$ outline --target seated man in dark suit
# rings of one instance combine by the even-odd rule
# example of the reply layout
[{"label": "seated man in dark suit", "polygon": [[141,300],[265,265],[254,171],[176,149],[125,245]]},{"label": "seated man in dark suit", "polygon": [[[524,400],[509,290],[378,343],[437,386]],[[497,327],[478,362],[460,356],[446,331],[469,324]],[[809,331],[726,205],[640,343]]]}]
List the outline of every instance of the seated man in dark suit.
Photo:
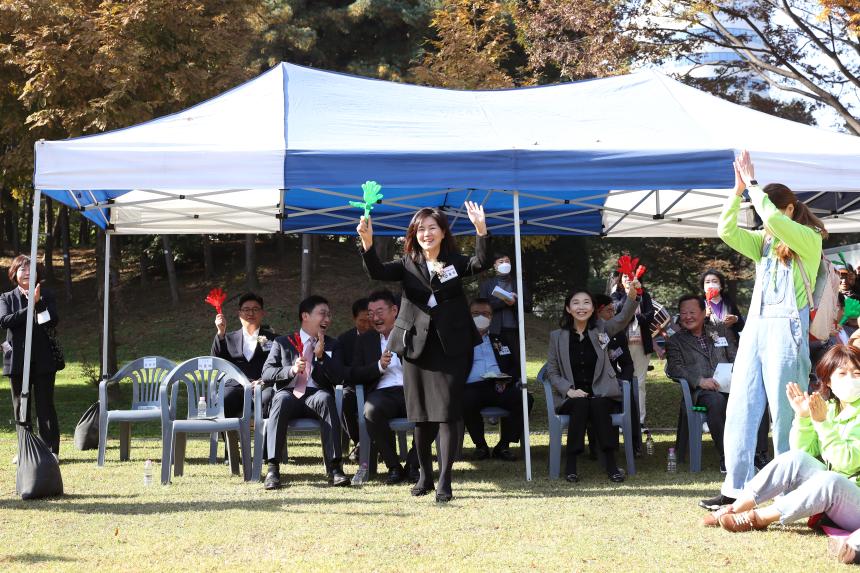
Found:
[{"label": "seated man in dark suit", "polygon": [[341,427],[336,407],[335,388],[342,381],[342,367],[336,340],[324,334],[332,319],[327,299],[313,294],[299,304],[300,331],[291,336],[279,336],[274,340],[272,349],[263,369],[263,381],[276,387],[270,410],[267,433],[268,470],[264,482],[265,489],[278,489],[281,485],[279,466],[280,453],[284,447],[288,422],[297,418],[315,418],[320,421],[324,455],[329,466],[329,476],[335,486],[349,486],[349,478],[343,474],[341,456]]},{"label": "seated man in dark suit", "polygon": [[[392,331],[398,312],[395,296],[391,291],[383,289],[373,292],[368,298],[368,309],[374,329],[358,337],[351,366],[346,377],[351,385],[362,384],[365,390],[364,416],[371,439],[382,457],[388,470],[385,484],[394,485],[407,479],[410,471],[401,466],[395,447],[393,434],[389,427],[389,421],[394,418],[403,418],[407,417],[403,385],[403,368],[399,357],[387,350],[388,338]],[[417,472],[417,458],[413,448],[409,454],[409,468]],[[354,405],[352,411],[357,417],[357,410]],[[344,416],[348,409],[344,404]]]},{"label": "seated man in dark suit", "polygon": [[[265,315],[262,297],[250,292],[241,296],[238,304],[239,310],[238,315],[242,328],[227,333],[227,320],[223,314],[216,315],[215,322],[217,333],[212,344],[211,355],[227,360],[235,365],[253,383],[260,383],[263,366],[268,356],[275,336],[272,330],[261,325]],[[234,380],[228,380],[225,385],[224,408],[226,417],[237,417],[241,416],[244,403],[242,386]],[[264,388],[262,395],[262,406],[264,414],[268,412],[273,393],[273,388]]]},{"label": "seated man in dark suit", "polygon": [[[481,344],[474,347],[473,363],[463,396],[463,415],[465,426],[476,446],[475,458],[480,460],[490,456],[512,462],[517,458],[510,449],[510,443],[519,442],[523,427],[522,391],[517,384],[520,378],[519,359],[503,337],[489,332],[493,311],[489,299],[477,298],[471,302],[470,310],[476,326],[482,338]],[[490,451],[485,438],[483,419],[480,410],[487,407],[501,407],[511,412],[508,417],[502,418],[499,443]],[[534,401],[533,396],[528,394],[528,408],[530,413]]]},{"label": "seated man in dark suit", "polygon": [[[362,298],[355,301],[352,305],[352,312],[354,327],[339,335],[337,339],[339,349],[345,371],[350,367],[356,343],[359,336],[372,329],[367,309],[368,302],[367,298]],[[356,410],[356,397],[352,387],[345,384],[342,407],[343,427],[349,439],[354,445],[349,455],[350,461],[357,461],[358,455],[359,431]]]},{"label": "seated man in dark suit", "polygon": [[665,372],[668,377],[686,379],[689,384],[694,405],[707,407],[707,423],[715,446],[720,457],[720,469],[725,474],[723,439],[728,395],[714,377],[718,363],[733,363],[737,350],[737,344],[733,331],[721,323],[716,325],[706,319],[706,303],[702,297],[690,294],[682,296],[679,301],[679,325],[682,329],[666,341],[666,359]]}]

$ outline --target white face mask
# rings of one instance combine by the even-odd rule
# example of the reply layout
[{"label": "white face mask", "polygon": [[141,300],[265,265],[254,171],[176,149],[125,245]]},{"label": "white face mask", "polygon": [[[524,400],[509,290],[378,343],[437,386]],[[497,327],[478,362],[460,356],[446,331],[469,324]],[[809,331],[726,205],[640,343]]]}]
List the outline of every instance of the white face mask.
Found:
[{"label": "white face mask", "polygon": [[485,330],[490,327],[491,320],[485,316],[481,315],[478,315],[473,317],[474,324],[479,331]]},{"label": "white face mask", "polygon": [[498,265],[497,272],[502,275],[506,275],[510,273],[511,271],[511,264],[509,263],[502,263]]},{"label": "white face mask", "polygon": [[839,377],[833,376],[830,381],[830,387],[833,393],[844,403],[852,403],[860,398],[860,378],[854,378],[849,376]]}]

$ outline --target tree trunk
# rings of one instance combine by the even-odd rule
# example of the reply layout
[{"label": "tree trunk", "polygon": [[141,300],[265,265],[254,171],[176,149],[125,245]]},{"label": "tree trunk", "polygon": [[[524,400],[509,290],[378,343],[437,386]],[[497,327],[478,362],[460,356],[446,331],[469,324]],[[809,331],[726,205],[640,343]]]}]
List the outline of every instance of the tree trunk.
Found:
[{"label": "tree trunk", "polygon": [[139,264],[140,284],[143,288],[149,285],[148,269],[150,262],[150,260],[147,252],[145,248],[142,248],[139,254]]},{"label": "tree trunk", "polygon": [[[97,235],[96,253],[97,275],[97,295],[99,311],[99,351],[100,369],[103,363],[104,329],[104,276],[105,234],[100,229]],[[116,298],[117,292],[111,280],[109,295],[107,365],[107,372],[101,372],[103,379],[110,376],[118,370],[114,310],[119,306]],[[115,252],[113,246],[115,237],[111,237],[111,256],[113,260]],[[111,268],[116,263],[111,260]]]},{"label": "tree trunk", "polygon": [[87,246],[89,243],[89,220],[81,212],[79,215],[80,219],[79,223],[78,236],[78,246]]},{"label": "tree trunk", "polygon": [[312,236],[308,234],[301,234],[302,245],[301,266],[300,293],[302,301],[311,294],[312,280]]},{"label": "tree trunk", "polygon": [[60,227],[60,233],[62,250],[64,283],[67,301],[72,301],[72,278],[70,254],[70,241],[69,218],[69,211],[67,206],[63,205],[61,208],[59,217]]},{"label": "tree trunk", "polygon": [[320,241],[320,235],[312,235],[312,246],[311,250],[312,270],[312,276],[318,273],[319,263]]},{"label": "tree trunk", "polygon": [[49,281],[53,279],[54,275],[53,257],[54,245],[54,217],[53,202],[50,197],[46,197],[45,202],[45,235],[44,258],[44,266],[47,278]]},{"label": "tree trunk", "polygon": [[212,246],[209,234],[203,234],[202,238],[204,265],[204,280],[210,280],[215,274],[214,260]]},{"label": "tree trunk", "polygon": [[278,258],[281,262],[286,258],[287,250],[286,237],[283,232],[279,232],[275,235]]},{"label": "tree trunk", "polygon": [[169,283],[172,305],[176,307],[179,303],[179,291],[173,253],[169,236],[167,235],[162,235],[163,250],[165,258],[166,267]]},{"label": "tree trunk", "polygon": [[246,287],[248,291],[255,291],[259,289],[259,283],[257,275],[257,271],[255,234],[245,234],[245,263]]},{"label": "tree trunk", "polygon": [[12,211],[10,208],[10,212],[7,215],[7,220],[11,233],[10,239],[11,239],[13,254],[16,256],[21,253],[21,249],[19,229],[19,215],[17,211]]}]

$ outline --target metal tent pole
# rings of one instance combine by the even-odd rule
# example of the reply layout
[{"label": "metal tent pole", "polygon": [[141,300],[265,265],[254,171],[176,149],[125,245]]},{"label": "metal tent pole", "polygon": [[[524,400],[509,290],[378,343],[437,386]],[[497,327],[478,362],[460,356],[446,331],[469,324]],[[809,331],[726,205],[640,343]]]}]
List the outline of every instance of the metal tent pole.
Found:
[{"label": "metal tent pole", "polygon": [[107,228],[105,230],[104,270],[103,312],[103,331],[102,354],[102,369],[101,376],[102,380],[107,380],[111,374],[108,371],[108,340],[109,308],[110,286],[110,268],[111,246],[111,235]]},{"label": "metal tent pole", "polygon": [[516,269],[518,324],[520,344],[519,343],[520,375],[522,390],[523,428],[523,444],[526,469],[526,481],[532,481],[530,442],[527,384],[526,342],[524,318],[525,318],[523,295],[523,286],[522,271],[523,267],[520,228],[519,190],[515,190],[513,195],[514,217]]},{"label": "metal tent pole", "polygon": [[36,189],[34,194],[32,223],[31,244],[29,267],[29,283],[24,352],[24,365],[21,396],[19,410],[19,421],[23,424],[26,420],[28,410],[29,388],[31,369],[32,342],[35,308],[34,297],[37,275],[37,260],[40,216],[41,190]]}]

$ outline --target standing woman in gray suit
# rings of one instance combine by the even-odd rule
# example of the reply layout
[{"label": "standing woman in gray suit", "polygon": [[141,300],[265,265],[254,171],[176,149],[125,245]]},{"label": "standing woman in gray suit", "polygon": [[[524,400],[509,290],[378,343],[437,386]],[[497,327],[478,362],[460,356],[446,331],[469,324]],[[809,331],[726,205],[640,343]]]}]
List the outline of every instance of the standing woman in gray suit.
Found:
[{"label": "standing woman in gray suit", "polygon": [[628,286],[626,301],[619,314],[605,322],[597,316],[592,294],[583,289],[576,289],[567,296],[560,329],[551,333],[547,364],[547,373],[554,392],[555,412],[570,416],[566,449],[566,480],[578,483],[577,456],[583,452],[586,426],[590,422],[605,457],[607,474],[612,482],[624,482],[624,475],[616,466],[617,435],[612,425],[611,416],[621,398],[621,389],[607,349],[611,337],[621,331],[633,316],[639,303],[637,293],[638,281],[633,280]]},{"label": "standing woman in gray suit", "polygon": [[382,262],[372,247],[373,239],[371,220],[362,216],[357,229],[362,243],[364,267],[371,279],[400,282],[403,294],[399,313],[388,339],[387,350],[398,355],[403,361],[404,392],[408,419],[416,423],[415,439],[420,471],[419,482],[410,490],[413,496],[429,494],[433,489],[431,446],[438,432],[440,440],[438,461],[440,470],[436,498],[437,503],[452,500],[451,473],[459,436],[458,423],[462,418],[462,396],[472,363],[474,346],[482,340],[473,322],[461,279],[479,273],[489,265],[489,238],[482,206],[466,201],[467,213],[477,232],[475,254],[472,258],[460,254],[445,214],[438,209],[424,208],[415,213],[407,229],[402,257],[390,262]]}]

